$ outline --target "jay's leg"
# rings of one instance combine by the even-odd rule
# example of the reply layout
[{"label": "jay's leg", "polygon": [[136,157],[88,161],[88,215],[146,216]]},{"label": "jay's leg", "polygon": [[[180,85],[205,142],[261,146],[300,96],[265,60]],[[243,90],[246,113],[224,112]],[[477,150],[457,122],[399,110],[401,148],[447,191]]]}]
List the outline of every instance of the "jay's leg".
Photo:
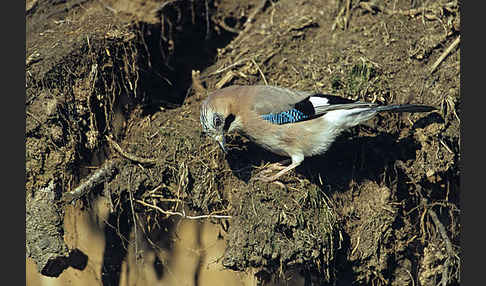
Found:
[{"label": "jay's leg", "polygon": [[262,173],[267,173],[267,169],[263,171],[258,174],[257,179],[262,181],[265,182],[270,182],[274,181],[289,171],[295,168],[301,164],[305,156],[301,155],[294,155],[296,156],[292,156],[292,162],[289,166],[285,167],[278,163],[276,163],[280,165],[274,165],[272,168],[279,170],[281,170],[278,173],[272,176],[266,176]]},{"label": "jay's leg", "polygon": [[289,163],[293,162],[289,159],[286,159],[269,165],[268,166],[258,174],[261,175],[274,171],[278,170],[282,170],[286,168]]}]

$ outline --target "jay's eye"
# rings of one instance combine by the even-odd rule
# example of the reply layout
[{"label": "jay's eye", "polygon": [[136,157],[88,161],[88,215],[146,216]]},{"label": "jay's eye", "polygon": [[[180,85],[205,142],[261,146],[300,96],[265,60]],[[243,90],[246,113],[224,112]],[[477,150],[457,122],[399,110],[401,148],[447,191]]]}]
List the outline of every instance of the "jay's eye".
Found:
[{"label": "jay's eye", "polygon": [[221,126],[223,122],[222,118],[218,116],[214,117],[214,126],[217,127]]}]

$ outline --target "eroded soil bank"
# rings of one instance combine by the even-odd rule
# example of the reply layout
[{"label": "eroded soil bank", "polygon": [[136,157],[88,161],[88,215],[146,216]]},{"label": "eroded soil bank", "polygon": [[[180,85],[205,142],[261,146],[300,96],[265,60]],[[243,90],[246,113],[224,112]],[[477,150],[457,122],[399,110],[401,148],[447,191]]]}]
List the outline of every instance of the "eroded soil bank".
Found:
[{"label": "eroded soil bank", "polygon": [[[104,285],[118,285],[123,273],[142,267],[158,272],[153,281],[132,279],[136,285],[160,282],[178,266],[169,263],[179,242],[191,237],[199,248],[191,252],[197,265],[187,273],[196,286],[211,282],[201,276],[208,264],[217,264],[222,278],[227,273],[242,273],[266,284],[347,285],[458,285],[461,250],[459,246],[460,108],[460,21],[457,1],[380,1],[373,2],[300,0],[296,1],[89,1],[59,1],[27,0],[26,103],[26,211],[27,257],[42,275],[56,278],[68,269],[85,272],[95,269],[92,280]],[[438,111],[422,114],[385,114],[342,135],[325,155],[307,159],[303,165],[281,179],[286,187],[258,182],[251,179],[266,163],[282,160],[237,135],[228,138],[230,153],[224,157],[215,143],[200,135],[199,104],[210,91],[234,84],[267,84],[338,95],[352,99],[382,103],[417,103],[435,106]],[[81,235],[65,217],[92,216],[105,241],[100,260],[95,260],[75,246]],[[224,244],[222,254],[210,261],[204,246],[209,237]],[[104,201],[104,216],[97,209],[98,200]],[[179,232],[189,223],[196,231]],[[241,285],[253,283],[239,275]],[[143,275],[133,270],[131,276]]]}]

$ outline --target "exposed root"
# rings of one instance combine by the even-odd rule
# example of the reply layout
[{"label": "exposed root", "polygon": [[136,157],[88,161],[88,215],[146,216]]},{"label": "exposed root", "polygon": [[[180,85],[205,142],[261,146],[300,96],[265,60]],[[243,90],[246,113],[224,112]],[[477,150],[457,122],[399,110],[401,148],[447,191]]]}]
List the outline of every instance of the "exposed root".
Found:
[{"label": "exposed root", "polygon": [[183,209],[182,212],[177,212],[165,210],[155,205],[147,203],[144,201],[140,200],[136,200],[134,201],[142,205],[153,209],[167,216],[179,216],[185,219],[196,220],[205,219],[209,219],[213,218],[218,219],[231,219],[232,217],[233,216],[225,215],[217,215],[213,214],[194,216],[187,215]]},{"label": "exposed root", "polygon": [[[441,280],[438,285],[450,285],[451,282],[454,281],[454,276],[458,275],[457,271],[459,268],[460,259],[455,252],[451,241],[444,226],[439,219],[435,211],[431,207],[427,207],[427,201],[424,197],[422,200],[422,204],[425,208],[423,215],[428,214],[432,220],[437,230],[445,245],[446,253],[446,257],[444,262],[442,266]],[[424,229],[421,231],[425,231]]]},{"label": "exposed root", "polygon": [[230,27],[223,21],[212,20],[214,21],[222,28],[227,31],[233,33],[238,34],[242,32],[243,31],[235,28]]},{"label": "exposed root", "polygon": [[123,157],[129,160],[133,161],[137,163],[148,164],[155,164],[156,162],[156,160],[151,158],[142,158],[126,152],[112,139],[108,136],[104,136],[113,147],[116,151],[120,153]]},{"label": "exposed root", "polygon": [[133,201],[134,201],[132,189],[131,191],[131,184],[130,175],[127,183],[128,189],[130,206],[132,215],[134,231],[134,243],[136,260],[138,263],[141,256],[141,253],[139,248],[138,247],[138,230],[137,225],[138,221],[135,213]]},{"label": "exposed root", "polygon": [[445,244],[446,249],[447,253],[447,257],[442,268],[442,278],[440,284],[444,286],[449,284],[453,280],[449,272],[450,269],[455,269],[454,264],[457,264],[456,259],[459,260],[453,249],[452,244],[448,236],[444,226],[438,218],[436,212],[429,208],[428,213],[429,215],[436,226]]},{"label": "exposed root", "polygon": [[67,202],[65,203],[70,203],[80,198],[88,193],[95,187],[111,179],[115,173],[116,169],[117,160],[109,160],[104,163],[101,167],[92,174],[82,183],[76,188],[72,191],[63,194],[62,201]]}]

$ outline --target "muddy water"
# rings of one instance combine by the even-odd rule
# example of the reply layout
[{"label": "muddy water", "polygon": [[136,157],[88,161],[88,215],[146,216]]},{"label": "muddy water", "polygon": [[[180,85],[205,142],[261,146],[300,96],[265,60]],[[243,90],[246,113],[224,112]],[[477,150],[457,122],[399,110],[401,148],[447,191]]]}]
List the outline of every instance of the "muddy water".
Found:
[{"label": "muddy water", "polygon": [[[120,285],[243,285],[256,285],[256,281],[251,274],[241,273],[223,269],[218,260],[223,254],[225,245],[224,240],[218,238],[218,226],[208,222],[202,222],[198,230],[198,222],[187,220],[179,224],[173,250],[169,256],[165,256],[164,259],[167,263],[162,276],[159,280],[153,266],[155,258],[154,252],[145,250],[142,260],[137,263],[134,253],[134,247],[130,247],[126,258],[122,264],[122,271],[120,279]],[[104,220],[109,216],[105,201],[100,199],[95,203],[93,215],[74,207],[67,207],[65,221],[65,240],[70,248],[77,248],[88,256],[87,266],[82,271],[71,268],[66,269],[58,278],[45,277],[39,274],[33,261],[26,258],[26,285],[32,286],[89,285],[102,285],[101,278],[101,268],[105,243],[104,230]],[[198,277],[198,283],[195,282],[195,274],[198,268],[199,256],[201,252],[205,253]],[[201,231],[200,245],[198,245],[197,236],[198,231]],[[163,255],[159,258],[163,260]]]}]

